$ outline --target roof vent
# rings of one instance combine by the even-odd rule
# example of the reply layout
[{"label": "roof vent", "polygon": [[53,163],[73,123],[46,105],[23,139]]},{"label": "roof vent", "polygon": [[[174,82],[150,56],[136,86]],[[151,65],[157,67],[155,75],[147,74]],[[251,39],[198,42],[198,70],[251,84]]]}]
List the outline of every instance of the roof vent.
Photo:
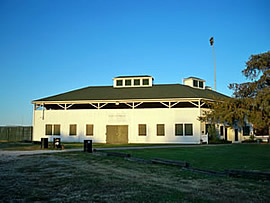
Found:
[{"label": "roof vent", "polygon": [[205,80],[199,78],[193,77],[188,77],[190,78],[183,79],[184,83],[184,85],[186,85],[194,88],[205,89]]}]

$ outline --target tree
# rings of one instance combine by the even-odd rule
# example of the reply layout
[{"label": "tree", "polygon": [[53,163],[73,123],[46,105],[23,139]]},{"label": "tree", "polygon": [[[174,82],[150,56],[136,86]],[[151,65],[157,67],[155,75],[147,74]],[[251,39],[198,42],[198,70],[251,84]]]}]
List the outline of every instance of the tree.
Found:
[{"label": "tree", "polygon": [[267,129],[270,137],[270,50],[268,52],[256,55],[251,55],[249,59],[246,63],[246,68],[242,72],[246,78],[250,82],[240,83],[241,84],[234,83],[229,85],[229,88],[234,90],[233,97],[231,98],[225,99],[222,101],[218,101],[214,103],[209,103],[211,111],[205,112],[204,116],[200,117],[200,121],[207,121],[213,123],[225,123],[233,127],[240,126],[240,127],[244,126],[246,121],[252,123],[255,129]]}]

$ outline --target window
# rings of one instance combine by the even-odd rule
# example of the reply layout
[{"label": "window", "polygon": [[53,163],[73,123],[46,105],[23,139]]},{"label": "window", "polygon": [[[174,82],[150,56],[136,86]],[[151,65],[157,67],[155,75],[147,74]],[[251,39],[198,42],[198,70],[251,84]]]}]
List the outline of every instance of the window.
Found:
[{"label": "window", "polygon": [[149,85],[149,79],[143,79],[143,85]]},{"label": "window", "polygon": [[46,133],[45,131],[46,135],[52,135],[52,125],[51,124],[47,124],[45,125],[45,129]]},{"label": "window", "polygon": [[191,124],[185,124],[185,134],[186,136],[190,136],[193,135],[193,125]]},{"label": "window", "polygon": [[117,80],[116,82],[116,86],[123,86],[123,80]]},{"label": "window", "polygon": [[92,124],[87,124],[86,127],[86,136],[93,136],[94,135],[93,131],[94,125]]},{"label": "window", "polygon": [[139,124],[138,126],[139,136],[146,136],[146,124]]},{"label": "window", "polygon": [[125,86],[131,86],[131,80],[125,80]]},{"label": "window", "polygon": [[71,124],[70,127],[69,131],[69,135],[72,136],[77,134],[77,125],[75,124]]},{"label": "window", "polygon": [[51,124],[46,124],[45,128],[46,134],[47,135],[60,135],[60,125],[58,124],[53,125]]},{"label": "window", "polygon": [[157,136],[165,136],[165,125],[163,124],[157,124]]},{"label": "window", "polygon": [[243,129],[243,135],[245,136],[249,136],[250,134],[250,126],[244,126]]},{"label": "window", "polygon": [[220,136],[223,136],[224,134],[224,127],[222,126],[220,126]]},{"label": "window", "polygon": [[140,84],[140,79],[134,79],[134,86],[139,86]]},{"label": "window", "polygon": [[60,125],[57,124],[53,126],[53,135],[60,135]]},{"label": "window", "polygon": [[198,87],[198,80],[193,80],[193,85],[194,87]]},{"label": "window", "polygon": [[175,124],[175,136],[183,136],[183,124]]},{"label": "window", "polygon": [[199,87],[202,88],[203,88],[203,81],[199,81]]}]

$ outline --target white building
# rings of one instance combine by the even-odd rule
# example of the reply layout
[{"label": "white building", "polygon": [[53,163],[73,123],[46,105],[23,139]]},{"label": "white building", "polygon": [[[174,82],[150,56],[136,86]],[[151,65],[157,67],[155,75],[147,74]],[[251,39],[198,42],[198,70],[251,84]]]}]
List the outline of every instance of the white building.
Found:
[{"label": "white building", "polygon": [[[200,144],[205,138],[207,128],[205,124],[199,121],[198,118],[208,108],[204,101],[212,101],[226,97],[226,96],[217,92],[213,91],[205,86],[205,81],[201,79],[192,77],[184,79],[184,84],[171,84],[153,85],[153,77],[145,75],[146,76],[124,76],[113,78],[113,86],[104,86],[88,87],[32,101],[34,105],[33,122],[33,140],[38,142],[42,138],[49,138],[49,141],[60,137],[62,142],[82,142],[86,139],[90,139],[97,143],[169,143]],[[221,137],[234,141],[241,141],[242,136],[238,136],[239,132],[233,138],[233,131],[221,126]]]}]

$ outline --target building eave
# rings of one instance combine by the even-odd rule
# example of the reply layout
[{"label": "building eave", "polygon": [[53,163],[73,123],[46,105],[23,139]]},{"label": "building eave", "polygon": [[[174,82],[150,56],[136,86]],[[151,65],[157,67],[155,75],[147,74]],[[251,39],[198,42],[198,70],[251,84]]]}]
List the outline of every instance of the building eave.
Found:
[{"label": "building eave", "polygon": [[108,100],[79,100],[61,101],[31,101],[32,104],[60,104],[58,103],[65,104],[78,104],[95,103],[130,103],[135,102],[133,103],[144,102],[179,102],[198,101],[202,100],[207,101],[215,101],[214,99],[200,98],[165,98],[163,99],[126,99]]}]

